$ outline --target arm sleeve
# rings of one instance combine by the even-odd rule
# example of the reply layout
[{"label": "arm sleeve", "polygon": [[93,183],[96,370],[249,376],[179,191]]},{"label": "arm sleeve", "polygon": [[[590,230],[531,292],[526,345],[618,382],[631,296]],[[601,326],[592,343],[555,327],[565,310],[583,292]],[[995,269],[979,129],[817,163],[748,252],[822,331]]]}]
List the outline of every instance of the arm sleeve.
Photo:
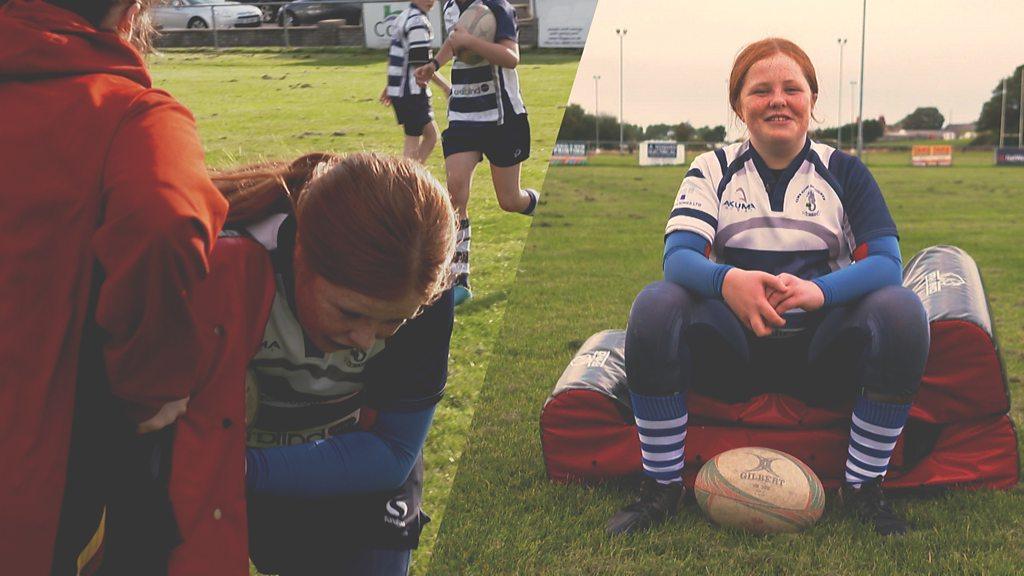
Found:
[{"label": "arm sleeve", "polygon": [[301,497],[314,497],[393,490],[401,486],[406,481],[424,444],[435,409],[435,406],[413,412],[380,412],[372,430],[347,433],[316,442],[291,446],[246,450],[246,486],[254,492]]},{"label": "arm sleeve", "polygon": [[189,307],[192,289],[208,272],[209,254],[226,216],[227,204],[208,177],[200,143],[192,115],[165,92],[147,91],[133,102],[112,141],[103,174],[106,205],[102,222],[91,242],[105,278],[98,296],[96,321],[107,334],[104,355],[113,394],[128,401],[131,415],[140,421],[152,415],[165,402],[187,396],[205,371],[212,327],[203,328]]},{"label": "arm sleeve", "polygon": [[485,3],[493,12],[496,22],[496,30],[494,40],[495,43],[508,39],[518,43],[518,25],[515,10],[509,2],[505,1],[494,1]]},{"label": "arm sleeve", "polygon": [[[897,238],[893,236],[885,236],[866,242],[866,256],[847,267],[830,273],[813,280],[821,289],[825,297],[824,306],[845,304],[885,286],[900,285],[902,281],[902,262]],[[863,251],[858,249],[858,254]]]},{"label": "arm sleeve", "polygon": [[709,246],[707,241],[697,233],[689,231],[677,231],[668,235],[666,239],[663,264],[665,280],[678,284],[706,298],[722,298],[722,286],[726,273],[733,267],[712,262],[705,256]]},{"label": "arm sleeve", "polygon": [[429,23],[424,16],[417,16],[406,21],[406,35],[409,54],[409,60],[411,64],[420,65],[424,64],[430,60],[431,56],[430,46],[432,39],[432,32],[429,26]]}]

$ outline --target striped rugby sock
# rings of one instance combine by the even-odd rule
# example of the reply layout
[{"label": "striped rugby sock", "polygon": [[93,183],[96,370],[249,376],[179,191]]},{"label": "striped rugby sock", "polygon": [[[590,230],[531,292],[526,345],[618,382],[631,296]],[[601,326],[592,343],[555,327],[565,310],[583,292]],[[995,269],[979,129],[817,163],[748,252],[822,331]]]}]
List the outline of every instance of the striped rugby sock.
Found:
[{"label": "striped rugby sock", "polygon": [[469,265],[469,258],[471,234],[470,220],[467,218],[459,221],[457,236],[457,244],[455,254],[452,263],[452,272],[456,278],[456,284],[464,286],[468,288],[469,284],[468,279],[470,270]]},{"label": "striped rugby sock", "polygon": [[526,209],[522,210],[521,214],[529,216],[532,216],[534,213],[539,200],[539,196],[538,192],[532,189],[527,188],[523,190],[530,198],[530,202]]},{"label": "striped rugby sock", "polygon": [[875,401],[861,396],[856,402],[853,413],[851,427],[851,434],[845,473],[846,483],[857,489],[862,483],[876,477],[881,480],[885,476],[893,450],[907,420],[911,404],[894,404]]},{"label": "striped rugby sock", "polygon": [[644,396],[631,391],[630,394],[641,446],[644,474],[663,484],[680,482],[684,463],[684,454],[686,431],[688,416],[683,395],[679,393],[668,396]]}]

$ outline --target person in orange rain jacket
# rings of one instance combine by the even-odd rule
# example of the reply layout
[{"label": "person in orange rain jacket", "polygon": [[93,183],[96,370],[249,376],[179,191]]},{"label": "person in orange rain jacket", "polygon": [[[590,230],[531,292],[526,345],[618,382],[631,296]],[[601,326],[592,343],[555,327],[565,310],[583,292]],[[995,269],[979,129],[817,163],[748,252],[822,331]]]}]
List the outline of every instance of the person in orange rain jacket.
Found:
[{"label": "person in orange rain jacket", "polygon": [[[102,506],[96,492],[103,455],[116,452],[97,431],[122,420],[129,434],[160,430],[183,412],[191,390],[209,368],[217,334],[197,320],[189,300],[207,271],[209,254],[226,214],[226,202],[209,180],[192,115],[168,94],[154,89],[137,46],[145,42],[147,0],[9,0],[0,9],[0,108],[5,112],[0,137],[0,342],[0,561],[5,574],[74,574],[77,553],[94,532]],[[119,405],[110,408],[106,394],[115,396]]]}]

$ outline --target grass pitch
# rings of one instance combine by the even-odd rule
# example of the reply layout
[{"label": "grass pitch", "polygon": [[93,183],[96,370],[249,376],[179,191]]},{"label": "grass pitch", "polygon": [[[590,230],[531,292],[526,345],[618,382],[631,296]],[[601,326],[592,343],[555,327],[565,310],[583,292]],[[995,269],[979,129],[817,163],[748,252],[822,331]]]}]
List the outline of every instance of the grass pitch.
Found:
[{"label": "grass pitch", "polygon": [[[155,86],[168,90],[195,114],[210,166],[221,168],[268,159],[292,159],[303,153],[318,150],[341,152],[381,151],[400,155],[403,135],[391,109],[378,104],[378,97],[386,82],[386,51],[332,48],[307,50],[266,49],[166,51],[149,59]],[[425,450],[426,467],[424,508],[435,520],[426,527],[420,547],[413,555],[413,574],[424,573],[469,428],[475,400],[481,386],[531,218],[503,213],[496,203],[486,163],[478,167],[470,204],[474,235],[472,256],[474,299],[457,309],[447,392],[438,409]],[[519,69],[523,94],[529,111],[532,133],[532,157],[523,164],[523,185],[540,188],[579,58],[578,52],[525,51]],[[427,165],[443,184],[445,178],[440,141]],[[435,89],[434,111],[441,130],[446,126],[446,101]]]},{"label": "grass pitch", "polygon": [[[506,318],[476,410],[473,442],[462,459],[431,569],[431,574],[670,574],[771,575],[1024,574],[1024,490],[960,492],[924,499],[897,499],[897,506],[916,526],[914,533],[887,541],[829,507],[819,525],[802,534],[759,537],[711,527],[692,503],[677,518],[648,534],[611,540],[602,533],[606,520],[633,495],[634,483],[625,479],[595,486],[553,484],[545,476],[539,439],[539,415],[542,404],[579,345],[595,331],[625,326],[632,299],[644,285],[661,277],[662,236],[667,215],[686,167],[638,168],[634,158],[602,157],[584,167],[551,167],[545,188],[546,199],[528,239]],[[959,245],[976,259],[985,280],[1010,382],[1015,423],[1024,424],[1024,291],[1024,253],[1018,245],[1024,214],[1024,168],[994,167],[992,153],[956,153],[952,168],[912,168],[908,153],[872,153],[865,159],[882,187],[901,234],[901,250],[905,261],[923,247],[941,243]]]}]

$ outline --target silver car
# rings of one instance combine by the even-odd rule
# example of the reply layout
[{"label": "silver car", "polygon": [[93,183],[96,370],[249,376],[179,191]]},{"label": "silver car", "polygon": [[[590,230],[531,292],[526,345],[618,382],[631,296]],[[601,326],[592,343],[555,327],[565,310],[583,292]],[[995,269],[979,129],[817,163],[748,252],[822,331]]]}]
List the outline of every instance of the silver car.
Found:
[{"label": "silver car", "polygon": [[220,0],[172,0],[167,3],[154,6],[151,11],[154,24],[159,29],[196,29],[246,27],[259,27],[262,22],[262,11],[255,6]]}]

